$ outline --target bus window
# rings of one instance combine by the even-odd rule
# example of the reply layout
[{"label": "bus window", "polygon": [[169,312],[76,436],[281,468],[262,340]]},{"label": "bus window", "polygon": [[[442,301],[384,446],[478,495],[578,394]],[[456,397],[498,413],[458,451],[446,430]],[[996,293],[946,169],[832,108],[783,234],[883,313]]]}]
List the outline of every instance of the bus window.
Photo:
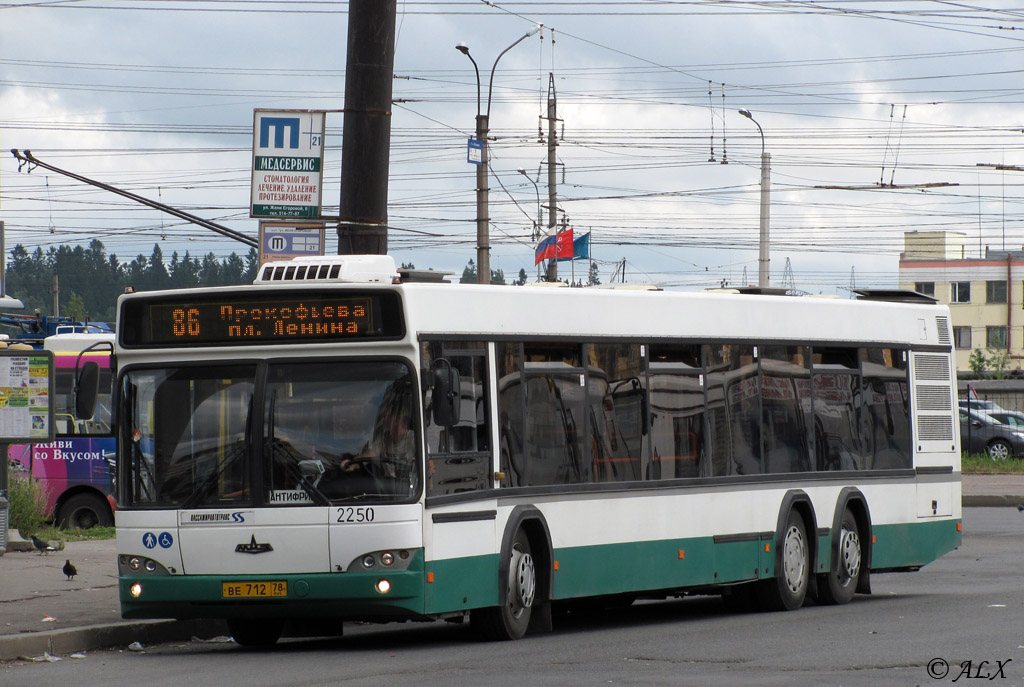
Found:
[{"label": "bus window", "polygon": [[861,439],[862,423],[868,416],[862,411],[858,348],[817,347],[813,349],[814,446],[817,470],[851,470],[864,468],[865,458]]},{"label": "bus window", "polygon": [[718,476],[737,474],[756,474],[761,472],[761,418],[758,368],[753,345],[713,344],[705,347],[705,358],[707,369],[707,388],[712,474]]},{"label": "bus window", "polygon": [[247,438],[255,374],[255,366],[222,366],[213,367],[188,367],[164,370],[131,370],[124,376],[121,441],[126,442],[128,463],[123,494],[127,505],[193,507],[251,502],[248,485],[250,455]]},{"label": "bus window", "polygon": [[593,480],[597,482],[643,480],[646,457],[645,429],[647,392],[639,344],[595,344],[587,346],[588,359],[587,376],[588,381],[587,414]]},{"label": "bus window", "polygon": [[651,346],[649,367],[650,391],[650,441],[653,454],[647,473],[647,479],[667,479],[698,476],[705,456],[704,431],[705,405],[700,345],[693,344],[675,345],[659,344]]},{"label": "bus window", "polygon": [[505,476],[501,486],[518,486],[527,484],[524,451],[524,419],[525,413],[522,389],[522,344],[516,343],[495,343],[497,369],[498,403],[499,462],[500,470]]},{"label": "bus window", "polygon": [[490,426],[488,405],[486,344],[479,342],[449,341],[426,341],[421,345],[422,369],[431,370],[436,360],[444,360],[460,373],[460,413],[458,422],[452,427],[434,426],[431,408],[431,393],[425,389],[423,408],[427,455],[427,495],[434,496],[489,488],[491,484]]},{"label": "bus window", "polygon": [[868,467],[875,469],[893,469],[908,468],[912,466],[912,451],[910,421],[909,390],[907,375],[906,350],[883,348],[866,348],[861,351],[865,402],[870,420],[871,430],[868,437],[871,462]]},{"label": "bus window", "polygon": [[810,352],[807,346],[763,346],[760,355],[761,377],[762,433],[764,445],[765,472],[774,473],[809,471],[811,464],[809,450],[810,444],[811,406],[810,383]]}]

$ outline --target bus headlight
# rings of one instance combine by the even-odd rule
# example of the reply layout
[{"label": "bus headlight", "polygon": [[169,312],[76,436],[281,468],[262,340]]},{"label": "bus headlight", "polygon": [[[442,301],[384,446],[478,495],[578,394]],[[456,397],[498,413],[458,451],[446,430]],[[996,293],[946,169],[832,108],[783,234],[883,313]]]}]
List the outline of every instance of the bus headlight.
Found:
[{"label": "bus headlight", "polygon": [[135,598],[139,598],[142,593],[142,587],[141,583],[135,582],[137,583],[132,584],[129,590],[132,597]]},{"label": "bus headlight", "polygon": [[141,560],[137,557],[132,557],[129,561],[129,567],[133,570],[139,570],[141,566]]},{"label": "bus headlight", "polygon": [[394,556],[390,552],[386,552],[381,555],[381,563],[385,566],[391,566],[394,561]]},{"label": "bus headlight", "polygon": [[386,579],[379,579],[375,586],[376,591],[382,594],[386,594],[390,591],[391,587],[391,583]]}]

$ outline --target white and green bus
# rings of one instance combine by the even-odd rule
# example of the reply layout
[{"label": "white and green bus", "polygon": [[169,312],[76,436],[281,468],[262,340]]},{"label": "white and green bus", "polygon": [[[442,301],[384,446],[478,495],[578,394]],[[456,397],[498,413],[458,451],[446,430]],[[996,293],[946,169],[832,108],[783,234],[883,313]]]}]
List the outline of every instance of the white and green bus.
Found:
[{"label": "white and green bus", "polygon": [[335,256],[264,265],[252,286],[126,294],[120,298],[117,327],[118,549],[120,601],[124,618],[224,618],[239,644],[270,644],[285,633],[339,634],[343,621],[468,620],[487,638],[512,639],[551,628],[553,605],[716,593],[731,602],[771,610],[798,609],[808,597],[825,604],[845,604],[857,593],[870,593],[871,573],[915,570],[957,547],[961,540],[960,457],[948,310],[927,298],[907,293],[866,293],[858,300],[751,294],[454,285],[399,272],[388,256]]}]

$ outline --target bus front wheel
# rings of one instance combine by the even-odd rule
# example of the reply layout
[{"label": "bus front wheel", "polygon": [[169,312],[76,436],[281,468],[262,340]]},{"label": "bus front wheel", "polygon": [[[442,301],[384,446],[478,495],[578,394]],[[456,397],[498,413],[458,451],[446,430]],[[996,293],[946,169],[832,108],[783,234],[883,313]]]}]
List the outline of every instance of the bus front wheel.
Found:
[{"label": "bus front wheel", "polygon": [[257,647],[274,645],[280,637],[283,627],[283,619],[263,619],[259,620],[249,619],[228,619],[228,628],[234,641],[238,644],[245,647]]},{"label": "bus front wheel", "polygon": [[113,516],[106,501],[97,495],[86,493],[82,493],[69,497],[65,503],[60,506],[57,518],[60,527],[64,529],[88,529],[94,527],[109,527],[113,525]]},{"label": "bus front wheel", "polygon": [[508,565],[508,576],[505,603],[496,607],[477,609],[471,613],[471,625],[488,640],[509,640],[522,638],[529,625],[537,590],[537,579],[536,568],[529,541],[525,533],[519,529],[503,563]]}]

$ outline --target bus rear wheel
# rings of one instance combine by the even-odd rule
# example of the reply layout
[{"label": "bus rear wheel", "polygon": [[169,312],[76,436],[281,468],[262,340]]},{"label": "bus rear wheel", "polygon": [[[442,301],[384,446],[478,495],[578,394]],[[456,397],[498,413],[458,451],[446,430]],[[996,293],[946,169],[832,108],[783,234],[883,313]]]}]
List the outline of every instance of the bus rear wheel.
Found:
[{"label": "bus rear wheel", "polygon": [[234,641],[238,644],[245,647],[257,647],[270,646],[276,643],[280,637],[283,627],[283,619],[228,619],[228,628]]},{"label": "bus rear wheel", "polygon": [[833,605],[846,604],[853,598],[861,571],[863,552],[856,520],[850,510],[846,509],[843,514],[840,527],[838,549],[838,559],[833,562],[833,569],[830,573],[818,579],[819,600],[823,603]]},{"label": "bus rear wheel", "polygon": [[519,639],[525,634],[530,622],[537,589],[537,574],[529,540],[523,530],[518,530],[507,555],[508,578],[505,603],[497,607],[478,609],[471,613],[471,625],[488,640],[508,640]]},{"label": "bus rear wheel", "polygon": [[810,551],[803,519],[795,510],[790,510],[781,539],[775,543],[780,552],[776,559],[779,563],[774,579],[762,580],[759,595],[762,607],[770,611],[783,611],[796,610],[802,606],[808,590],[810,578]]},{"label": "bus rear wheel", "polygon": [[113,516],[106,501],[96,494],[81,493],[70,497],[59,509],[57,520],[60,527],[64,529],[88,529],[94,527],[109,527],[113,525]]}]

